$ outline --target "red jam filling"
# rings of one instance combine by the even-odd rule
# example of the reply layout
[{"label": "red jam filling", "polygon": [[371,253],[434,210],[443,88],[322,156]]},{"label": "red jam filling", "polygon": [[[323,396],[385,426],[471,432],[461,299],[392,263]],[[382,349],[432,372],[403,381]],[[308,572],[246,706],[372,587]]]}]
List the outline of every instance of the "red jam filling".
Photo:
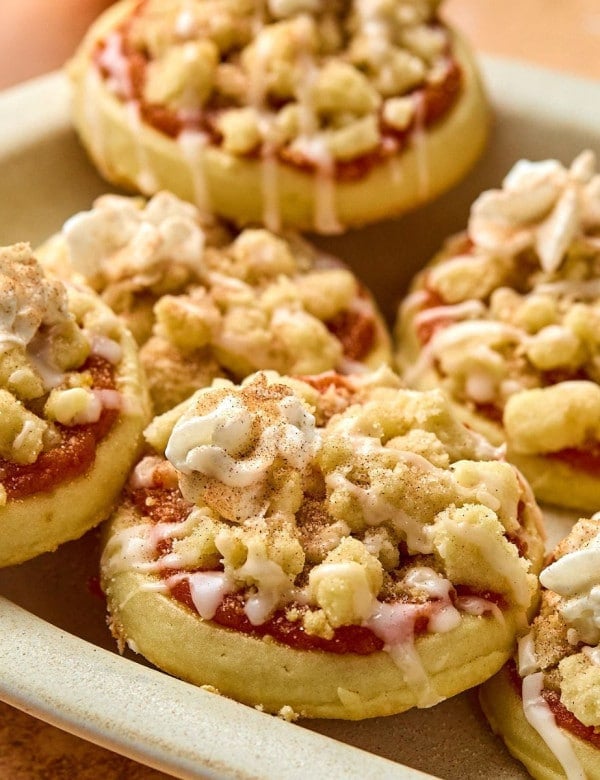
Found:
[{"label": "red jam filling", "polygon": [[[307,633],[300,619],[292,621],[287,618],[284,611],[278,611],[263,624],[253,625],[245,615],[243,593],[239,592],[225,596],[212,619],[216,624],[244,633],[259,637],[269,636],[282,644],[301,650],[320,650],[337,654],[353,653],[359,655],[368,655],[383,649],[385,643],[367,627],[359,625],[349,625],[336,628],[331,639]],[[417,637],[427,632],[431,608],[435,600],[419,604],[423,611],[415,617],[410,631],[411,635]],[[197,611],[192,599],[188,581],[184,579],[171,586],[170,592],[172,596],[193,611]],[[491,602],[504,609],[507,604],[501,595],[488,592],[480,593],[467,588],[458,588],[456,596],[474,596]],[[299,612],[309,609],[295,604]],[[167,577],[174,573],[169,571]]]},{"label": "red jam filling", "polygon": [[568,448],[555,452],[549,453],[545,456],[552,460],[562,461],[571,467],[572,469],[586,473],[596,477],[600,474],[600,442],[592,442],[585,449],[581,448]]},{"label": "red jam filling", "polygon": [[[35,463],[24,465],[0,458],[0,481],[6,491],[8,499],[20,499],[37,493],[50,491],[63,482],[76,478],[85,473],[94,462],[98,443],[107,435],[119,415],[119,411],[115,409],[103,409],[99,420],[95,423],[72,426],[55,425],[61,436],[61,442],[55,447],[41,453]],[[116,388],[112,365],[106,360],[93,354],[79,370],[89,372],[92,377],[92,388],[97,389],[108,389],[112,390]]]},{"label": "red jam filling", "polygon": [[[585,725],[571,712],[567,708],[560,700],[560,695],[556,692],[551,690],[543,689],[542,695],[553,715],[557,725],[579,738],[590,743],[596,748],[600,748],[600,732],[596,731],[594,727]],[[511,660],[507,665],[507,669],[510,681],[517,694],[521,697],[522,681],[518,673],[515,662]]]},{"label": "red jam filling", "polygon": [[[441,314],[435,318],[433,316],[419,322],[416,326],[416,334],[421,345],[427,344],[436,332],[452,324],[453,318]],[[419,292],[423,295],[420,311],[424,311],[440,307],[445,305],[445,301],[439,293],[431,288],[426,287]]]},{"label": "red jam filling", "polygon": [[585,726],[574,714],[570,712],[560,700],[559,694],[557,692],[544,689],[542,692],[543,697],[552,711],[558,726],[567,730],[576,736],[593,744],[595,747],[600,748],[600,733],[596,732],[593,726]]},{"label": "red jam filling", "polygon": [[376,338],[376,323],[372,313],[357,309],[350,309],[341,312],[326,323],[327,328],[341,343],[344,355],[348,360],[359,361],[365,358],[373,348]]},{"label": "red jam filling", "polygon": [[[412,133],[418,128],[426,128],[443,119],[457,101],[461,91],[463,79],[461,68],[451,52],[446,52],[446,68],[442,79],[437,83],[424,85],[409,93],[419,104],[418,115],[406,129],[399,131],[386,124],[381,113],[379,119],[381,139],[378,147],[373,151],[347,161],[336,161],[331,176],[340,181],[356,181],[367,175],[371,169],[389,157],[400,152],[409,144]],[[126,22],[113,35],[119,36],[122,55],[126,62],[127,72],[128,93],[119,97],[135,102],[144,121],[165,135],[175,139],[184,130],[202,131],[207,134],[213,144],[219,145],[222,139],[217,127],[218,116],[225,109],[215,100],[202,108],[182,114],[163,105],[148,103],[142,95],[150,58],[148,54],[135,48],[129,39],[128,30],[130,22]],[[287,147],[275,151],[281,161],[300,169],[314,170],[319,166],[315,161]],[[108,43],[105,39],[98,42],[94,56],[95,65],[104,79],[108,79],[111,74],[102,61]],[[264,154],[264,150],[257,149],[246,156],[259,157]],[[144,3],[140,2],[133,14],[142,12]],[[273,109],[282,105],[273,103]]]},{"label": "red jam filling", "polygon": [[502,610],[508,609],[508,603],[503,595],[489,590],[483,591],[476,590],[466,585],[458,584],[454,586],[457,597],[475,597],[491,603],[495,605]]},{"label": "red jam filling", "polygon": [[[368,629],[361,626],[343,626],[335,629],[333,638],[329,639],[309,634],[305,630],[301,620],[291,621],[287,619],[284,612],[279,611],[263,624],[255,626],[248,619],[244,611],[244,601],[241,593],[226,595],[218,608],[212,620],[219,625],[247,634],[262,637],[268,635],[282,644],[302,650],[322,650],[338,654],[351,653],[366,655],[382,650],[384,643]],[[171,588],[171,595],[190,609],[196,611],[191,596],[187,580],[182,580]]]},{"label": "red jam filling", "polygon": [[[331,639],[307,633],[301,619],[291,620],[286,617],[285,611],[278,611],[262,625],[252,625],[244,610],[244,592],[226,595],[211,621],[224,627],[258,637],[269,636],[281,643],[300,650],[321,650],[338,654],[351,653],[366,655],[382,650],[385,643],[368,628],[358,625],[343,626],[335,629]],[[136,510],[156,523],[184,522],[192,506],[183,499],[178,489],[158,486],[138,488],[129,490],[129,498]],[[459,584],[450,598],[473,596],[492,603],[505,610],[507,605],[503,595],[491,592],[479,592]],[[188,579],[176,579],[170,586],[170,592],[173,597],[197,614],[191,595]],[[412,635],[417,636],[427,632],[432,601],[421,604],[424,612],[416,617],[412,626]],[[156,552],[160,556],[171,552],[171,539],[159,541]],[[178,570],[169,569],[162,572],[162,576],[167,579],[182,572]],[[295,605],[300,613],[309,607]]]},{"label": "red jam filling", "polygon": [[304,375],[300,377],[301,380],[316,389],[319,393],[324,394],[333,386],[336,390],[351,394],[356,391],[350,379],[334,371],[329,371],[316,375]]}]

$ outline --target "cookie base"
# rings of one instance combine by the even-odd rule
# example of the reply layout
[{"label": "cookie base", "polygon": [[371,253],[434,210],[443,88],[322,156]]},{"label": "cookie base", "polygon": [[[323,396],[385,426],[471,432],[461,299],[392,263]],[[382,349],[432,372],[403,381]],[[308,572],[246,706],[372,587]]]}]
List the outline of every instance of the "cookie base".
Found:
[{"label": "cookie base", "polygon": [[73,90],[73,118],[82,142],[92,160],[104,177],[112,182],[148,195],[166,188],[180,197],[240,224],[260,222],[273,229],[283,225],[323,233],[336,233],[348,228],[398,215],[431,200],[461,179],[480,156],[488,136],[489,110],[475,62],[468,46],[452,32],[453,48],[464,75],[462,91],[456,103],[442,119],[421,133],[415,133],[407,149],[373,168],[357,181],[323,181],[321,177],[272,158],[266,167],[261,160],[234,156],[213,145],[199,145],[192,153],[175,140],[144,124],[128,106],[109,93],[91,60],[97,41],[129,15],[135,3],[125,0],[110,9],[92,27],[69,67]]},{"label": "cookie base", "polygon": [[[269,712],[277,712],[287,705],[300,716],[310,718],[337,718],[353,720],[399,713],[419,705],[420,688],[409,684],[388,653],[381,651],[366,656],[302,650],[281,644],[270,638],[259,638],[227,628],[206,620],[177,600],[160,591],[161,579],[129,564],[114,548],[116,536],[143,522],[141,515],[129,508],[120,508],[106,527],[102,571],[102,584],[107,597],[113,632],[121,643],[126,643],[161,669],[195,684],[212,686],[222,694]],[[450,697],[478,684],[492,676],[514,652],[515,636],[526,620],[522,609],[503,611],[504,622],[492,617],[463,615],[460,625],[450,632],[420,635],[415,641],[415,649],[433,689],[440,699]]]},{"label": "cookie base", "polygon": [[[481,706],[494,732],[502,737],[510,753],[517,759],[523,763],[531,775],[538,780],[564,780],[566,774],[559,763],[535,729],[527,721],[523,711],[522,700],[512,684],[508,670],[505,666],[501,671],[482,686],[479,693]],[[592,745],[565,730],[560,730],[570,741],[588,780],[600,780],[600,751]]]},{"label": "cookie base", "polygon": [[19,563],[43,553],[55,550],[61,543],[78,538],[107,517],[115,503],[141,447],[143,428],[148,421],[149,405],[145,383],[139,363],[135,344],[131,335],[124,330],[120,343],[124,352],[116,378],[118,390],[122,393],[124,409],[106,436],[98,445],[94,462],[84,474],[60,483],[53,489],[18,499],[10,499],[0,509],[0,567]]}]

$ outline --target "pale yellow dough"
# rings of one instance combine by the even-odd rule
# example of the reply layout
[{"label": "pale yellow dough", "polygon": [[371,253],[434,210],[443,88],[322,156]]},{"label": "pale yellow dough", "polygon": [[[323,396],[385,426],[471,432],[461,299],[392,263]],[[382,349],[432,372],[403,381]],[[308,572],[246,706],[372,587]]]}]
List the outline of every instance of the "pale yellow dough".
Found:
[{"label": "pale yellow dough", "polygon": [[[139,453],[142,441],[142,431],[149,414],[149,402],[145,378],[139,362],[136,344],[130,333],[121,325],[119,343],[123,351],[121,360],[115,370],[116,386],[122,397],[123,409],[109,432],[98,445],[94,461],[86,473],[74,479],[66,479],[51,490],[33,494],[17,500],[9,498],[0,509],[0,567],[16,564],[57,548],[59,544],[79,537],[108,516],[119,496],[120,492]],[[100,310],[106,309],[106,315],[115,318],[98,299],[97,305]]]},{"label": "pale yellow dough", "polygon": [[[557,697],[563,710],[574,719],[573,725],[598,731],[600,720],[600,668],[598,664],[598,561],[600,557],[600,513],[589,518],[580,519],[552,553],[549,565],[539,574],[542,587],[540,608],[517,655],[516,669],[508,666],[481,688],[480,698],[484,711],[492,727],[504,740],[510,752],[523,763],[535,778],[546,780],[568,777],[583,777],[592,780],[600,778],[600,749],[582,735],[573,733],[554,713],[550,704],[539,701],[540,686]],[[521,694],[521,678],[528,681],[527,686],[532,693]]]},{"label": "pale yellow dough", "polygon": [[125,0],[112,8],[95,23],[68,68],[73,87],[73,117],[79,135],[92,160],[107,180],[147,194],[167,189],[240,224],[259,222],[275,227],[278,223],[303,230],[334,232],[401,214],[431,200],[463,178],[481,154],[488,134],[489,112],[477,68],[469,48],[456,34],[452,36],[454,52],[463,72],[463,88],[457,102],[443,118],[413,140],[405,150],[371,169],[367,175],[356,181],[336,181],[325,193],[316,176],[273,159],[269,165],[268,176],[262,163],[252,158],[237,156],[212,145],[206,146],[192,164],[187,160],[177,142],[144,123],[132,120],[131,111],[107,90],[91,61],[91,55],[98,40],[127,17],[135,3]]},{"label": "pale yellow dough", "polygon": [[37,250],[44,267],[63,279],[89,283],[132,332],[138,343],[155,413],[165,412],[217,377],[242,378],[258,369],[273,369],[293,375],[316,374],[333,368],[346,373],[371,371],[392,362],[391,337],[373,298],[343,262],[325,254],[295,234],[248,228],[236,234],[224,224],[171,194],[163,191],[149,200],[111,195],[98,197],[90,211],[78,213]]},{"label": "pale yellow dough", "polygon": [[[177,522],[149,518],[127,498],[106,526],[101,571],[115,638],[170,673],[274,713],[287,706],[300,716],[356,719],[385,715],[435,703],[489,678],[509,658],[536,602],[537,578],[543,555],[539,511],[529,490],[512,466],[498,460],[496,450],[455,422],[441,393],[422,394],[404,390],[389,369],[368,376],[339,378],[340,385],[328,384],[330,373],[312,383],[260,371],[237,386],[219,380],[173,410],[155,419],[144,434],[157,455],[144,458],[134,471],[133,487],[167,486],[190,503]],[[400,604],[405,599],[425,610],[448,599],[444,618],[427,632],[383,641],[384,649],[367,655],[301,649],[227,628],[189,608],[169,595],[169,575],[203,592],[204,576],[226,578],[228,593],[239,592],[247,609],[269,605],[257,625],[281,610],[288,620],[300,620],[306,632],[329,640],[340,626],[371,626],[372,616],[379,613],[382,625],[407,620],[403,607],[390,619],[384,601]],[[449,593],[462,585],[471,593],[502,593],[502,607],[477,616],[468,605],[452,607]],[[517,535],[525,545],[528,557],[522,557],[511,540]],[[158,538],[172,541],[162,553],[155,544]],[[148,507],[163,498],[159,492],[146,497]]]},{"label": "pale yellow dough", "polygon": [[422,390],[440,386],[447,394],[454,411],[467,426],[482,433],[496,445],[506,444],[506,457],[523,471],[539,500],[592,513],[600,509],[600,476],[594,461],[584,463],[584,454],[597,458],[600,435],[600,391],[598,322],[600,315],[597,195],[599,179],[594,153],[584,150],[567,168],[557,161],[518,161],[498,189],[483,192],[472,205],[467,230],[451,239],[417,276],[399,311],[396,329],[398,367],[408,385]]},{"label": "pale yellow dough", "polygon": [[[510,679],[508,670],[504,668],[482,686],[479,695],[481,705],[494,731],[502,737],[511,754],[523,763],[531,775],[538,780],[563,780],[566,776],[560,764],[537,732],[526,720],[523,711],[522,701]],[[579,738],[564,728],[560,732],[568,738],[588,780],[598,780],[600,776],[600,751],[588,742]]]},{"label": "pale yellow dough", "polygon": [[[104,569],[104,585],[113,616],[113,631],[124,641],[131,636],[136,650],[163,670],[197,685],[211,684],[222,694],[250,705],[260,704],[266,711],[276,713],[286,704],[303,718],[337,718],[353,720],[389,715],[407,710],[417,705],[417,691],[407,683],[387,652],[380,652],[366,656],[297,650],[267,639],[258,639],[202,619],[177,601],[152,590],[153,577],[132,571],[114,573]],[[496,672],[511,655],[519,622],[517,615],[505,612],[505,622],[478,617],[464,616],[460,626],[447,634],[428,634],[416,640],[416,649],[432,685],[441,697],[446,698],[476,685]],[[112,533],[139,519],[120,513],[111,522],[108,533]]]}]

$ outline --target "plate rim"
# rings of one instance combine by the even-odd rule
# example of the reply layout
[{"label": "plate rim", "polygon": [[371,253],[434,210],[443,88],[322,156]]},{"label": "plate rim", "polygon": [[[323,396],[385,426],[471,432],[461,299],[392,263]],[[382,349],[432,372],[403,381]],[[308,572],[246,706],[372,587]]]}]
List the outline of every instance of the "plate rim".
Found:
[{"label": "plate rim", "polygon": [[[155,768],[183,778],[251,778],[305,778],[307,770],[323,774],[325,760],[334,762],[337,775],[352,778],[398,777],[404,780],[434,777],[417,770],[262,713],[131,661],[68,633],[0,596],[0,699],[59,728]],[[590,89],[600,97],[600,82],[503,57],[478,55],[492,104],[502,111],[515,114],[525,110],[547,117],[557,114],[547,90],[559,96],[566,122],[600,136],[600,99],[589,101]],[[0,92],[0,163],[52,133],[74,133],[70,120],[68,83],[64,71],[56,71]],[[173,708],[162,713],[159,732],[149,739],[147,711],[150,691],[168,691],[174,702],[182,702],[190,708],[185,720]],[[255,747],[242,756],[223,737],[223,724],[241,723],[252,740],[266,749],[259,755]],[[57,680],[68,695],[68,706],[57,698]],[[280,743],[296,745],[295,751],[283,752]],[[39,105],[44,105],[44,119],[40,122]],[[290,753],[302,758],[300,762],[291,760]],[[167,745],[164,733],[170,734]]]}]

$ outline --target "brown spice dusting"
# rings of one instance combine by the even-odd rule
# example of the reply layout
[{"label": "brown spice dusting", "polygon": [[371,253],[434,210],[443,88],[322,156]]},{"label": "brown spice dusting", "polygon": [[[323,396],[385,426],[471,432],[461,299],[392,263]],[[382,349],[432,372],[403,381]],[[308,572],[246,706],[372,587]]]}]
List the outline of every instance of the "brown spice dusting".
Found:
[{"label": "brown spice dusting", "polygon": [[[119,416],[119,411],[115,409],[104,409],[98,421],[92,424],[69,426],[55,425],[62,437],[59,445],[47,451],[41,453],[35,463],[23,465],[0,458],[0,482],[3,486],[9,499],[16,499],[51,490],[64,481],[75,478],[85,473],[94,463],[97,445],[108,433]],[[92,387],[96,389],[116,389],[113,366],[106,360],[98,356],[90,356],[80,370],[89,372],[92,377]]]}]

